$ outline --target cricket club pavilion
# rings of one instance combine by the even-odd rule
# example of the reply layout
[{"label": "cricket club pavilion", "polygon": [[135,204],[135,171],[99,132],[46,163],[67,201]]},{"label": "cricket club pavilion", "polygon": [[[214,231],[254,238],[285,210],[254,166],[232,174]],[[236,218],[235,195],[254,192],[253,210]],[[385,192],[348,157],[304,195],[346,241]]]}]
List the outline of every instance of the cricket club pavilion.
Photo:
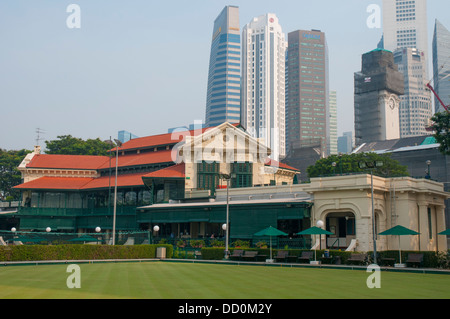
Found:
[{"label": "cricket club pavilion", "polygon": [[[375,221],[372,217],[372,184],[370,175],[353,175],[312,178],[310,183],[300,184],[296,182],[297,169],[271,159],[270,150],[260,141],[250,136],[241,126],[224,123],[216,127],[157,135],[132,139],[111,150],[111,156],[50,155],[41,153],[38,147],[24,159],[19,168],[23,177],[23,183],[15,187],[22,191],[22,204],[15,216],[18,230],[42,230],[48,227],[57,232],[93,232],[96,227],[110,233],[113,225],[113,204],[116,197],[116,231],[152,230],[155,225],[159,225],[158,237],[206,238],[224,236],[222,226],[226,221],[226,212],[228,206],[230,239],[255,239],[254,234],[271,225],[290,235],[284,240],[291,246],[299,245],[298,232],[315,225],[320,219],[333,234],[322,238],[321,247],[369,251],[373,246],[373,220],[377,234],[398,224],[419,231],[420,235],[402,241],[402,249],[417,250],[447,250],[446,238],[437,234],[445,228],[444,202],[448,195],[441,184],[427,179],[373,177],[373,197]],[[377,236],[377,247],[381,250],[398,249],[398,242],[387,236]],[[113,190],[117,184],[117,197]]]}]

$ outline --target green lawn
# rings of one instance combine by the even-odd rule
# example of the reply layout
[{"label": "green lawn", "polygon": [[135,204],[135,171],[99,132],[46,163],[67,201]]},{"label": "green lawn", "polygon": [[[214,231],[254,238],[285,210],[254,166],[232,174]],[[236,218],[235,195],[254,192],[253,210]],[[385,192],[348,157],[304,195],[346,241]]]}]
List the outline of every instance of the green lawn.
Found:
[{"label": "green lawn", "polygon": [[81,271],[81,288],[67,288],[66,281],[70,273],[66,273],[67,265],[59,264],[54,265],[0,266],[0,299],[14,298],[31,299],[114,298],[203,299],[290,299],[329,298],[333,299],[350,298],[397,298],[450,298],[450,275],[409,273],[405,272],[381,272],[381,288],[369,289],[365,283],[370,274],[363,270],[324,269],[318,268],[296,268],[196,263],[150,262],[125,262],[123,263],[107,263],[79,264]]}]

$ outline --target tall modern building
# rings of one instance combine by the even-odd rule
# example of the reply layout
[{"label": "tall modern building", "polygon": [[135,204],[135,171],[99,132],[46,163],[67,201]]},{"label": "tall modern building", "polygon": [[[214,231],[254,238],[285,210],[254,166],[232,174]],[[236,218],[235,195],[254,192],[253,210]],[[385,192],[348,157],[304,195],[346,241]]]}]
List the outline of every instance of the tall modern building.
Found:
[{"label": "tall modern building", "polygon": [[338,147],[337,124],[337,92],[333,90],[331,90],[329,94],[329,140],[327,144],[328,144],[328,154],[332,155],[333,154],[338,154]]},{"label": "tall modern building", "polygon": [[286,40],[278,19],[275,14],[269,13],[255,18],[243,28],[242,37],[242,72],[241,95],[241,123],[251,135],[262,140],[272,151],[271,159],[278,160],[284,157],[286,152],[285,141],[285,68]]},{"label": "tall modern building", "polygon": [[352,152],[354,144],[353,142],[354,138],[354,134],[351,130],[351,132],[343,132],[343,135],[339,137],[338,138],[338,151],[339,153],[348,154]]},{"label": "tall modern building", "polygon": [[394,51],[394,62],[398,67],[398,71],[402,73],[404,78],[404,93],[400,98],[399,114],[400,118],[400,138],[415,136],[425,135],[429,134],[426,129],[430,124],[430,120],[432,116],[433,112],[431,92],[426,86],[427,82],[427,69],[425,52],[419,50],[414,48],[402,48]]},{"label": "tall modern building", "polygon": [[118,140],[123,143],[124,143],[132,139],[138,138],[139,137],[130,132],[123,130],[122,130],[118,132]]},{"label": "tall modern building", "polygon": [[239,18],[239,8],[235,6],[226,6],[215,20],[213,29],[209,68],[206,106],[205,127],[221,125],[223,122],[236,123],[240,123],[240,78],[241,74],[240,51],[241,48]]},{"label": "tall modern building", "polygon": [[[401,97],[400,110],[400,137],[405,137],[426,134],[425,128],[427,125],[425,117],[431,117],[432,105],[429,94],[425,87],[429,72],[428,67],[428,38],[427,15],[427,0],[383,0],[383,40],[384,48],[395,53],[395,60],[400,72],[404,73],[404,80],[405,94]],[[411,51],[407,49],[416,49]]]},{"label": "tall modern building", "polygon": [[308,147],[312,145],[322,145],[321,154],[327,154],[330,150],[330,116],[329,101],[328,66],[328,49],[325,34],[319,30],[299,30],[288,33],[287,69],[288,79],[286,110],[286,144],[289,152],[292,148],[304,147]]},{"label": "tall modern building", "polygon": [[[434,89],[441,100],[444,104],[446,106],[450,105],[450,32],[443,24],[436,20],[433,38],[433,75],[434,73],[433,83]],[[439,101],[435,96],[435,112],[441,112],[446,111]]]},{"label": "tall modern building", "polygon": [[427,22],[427,0],[383,0],[383,41],[384,49],[394,52],[397,48],[416,48],[424,52],[427,57],[428,45]]},{"label": "tall modern building", "polygon": [[399,104],[400,100],[399,96],[404,93],[404,81],[403,74],[398,71],[398,67],[394,62],[394,56],[392,52],[382,49],[376,49],[367,53],[362,56],[362,67],[360,72],[355,73],[354,78],[355,83],[354,94],[355,141],[357,147],[363,143],[395,139],[400,138],[399,115]]}]

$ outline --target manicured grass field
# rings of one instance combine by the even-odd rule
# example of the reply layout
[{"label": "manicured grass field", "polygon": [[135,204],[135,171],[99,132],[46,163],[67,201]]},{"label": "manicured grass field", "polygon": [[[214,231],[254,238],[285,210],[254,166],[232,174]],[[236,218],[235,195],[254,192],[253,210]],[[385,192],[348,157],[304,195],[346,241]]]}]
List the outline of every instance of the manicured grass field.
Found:
[{"label": "manicured grass field", "polygon": [[350,298],[356,299],[367,298],[395,299],[412,298],[450,298],[450,275],[440,274],[426,274],[402,272],[381,272],[381,288],[369,289],[365,282],[371,273],[361,270],[326,269],[314,268],[296,268],[196,263],[166,262],[120,262],[110,263],[79,264],[80,268],[81,288],[68,288],[66,282],[69,275],[66,264],[50,265],[0,266],[0,299],[81,299],[121,298],[194,299],[313,299],[328,298],[335,299]]}]

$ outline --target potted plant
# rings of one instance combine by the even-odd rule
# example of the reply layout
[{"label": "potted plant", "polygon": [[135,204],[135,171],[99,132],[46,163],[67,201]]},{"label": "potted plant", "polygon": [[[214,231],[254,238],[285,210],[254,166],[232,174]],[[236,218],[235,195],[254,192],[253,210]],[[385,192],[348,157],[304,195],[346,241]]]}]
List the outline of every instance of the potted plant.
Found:
[{"label": "potted plant", "polygon": [[236,248],[248,248],[250,245],[249,241],[239,240],[237,240],[233,242],[233,246]]},{"label": "potted plant", "polygon": [[213,247],[224,247],[225,245],[224,246],[224,241],[216,239],[214,239],[210,241],[210,245]]},{"label": "potted plant", "polygon": [[191,247],[196,248],[202,248],[205,244],[204,240],[191,240],[190,243]]},{"label": "potted plant", "polygon": [[260,241],[256,243],[256,247],[260,249],[266,249],[267,247],[267,243],[264,241]]}]

